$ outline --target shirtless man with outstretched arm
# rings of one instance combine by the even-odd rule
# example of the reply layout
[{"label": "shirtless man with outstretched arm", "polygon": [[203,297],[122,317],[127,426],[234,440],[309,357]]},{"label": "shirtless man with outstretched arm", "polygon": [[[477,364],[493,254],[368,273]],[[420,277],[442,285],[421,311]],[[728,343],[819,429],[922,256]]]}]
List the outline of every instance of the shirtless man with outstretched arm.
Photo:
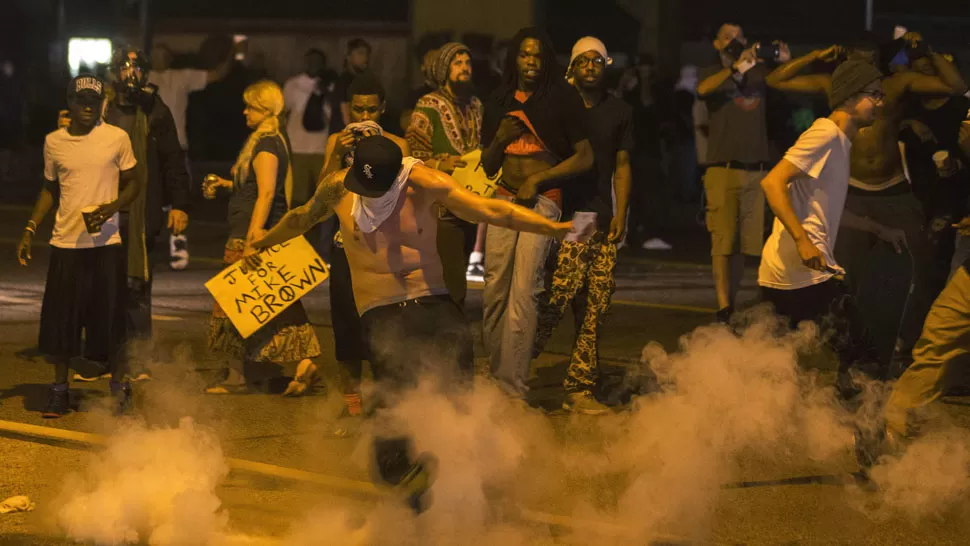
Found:
[{"label": "shirtless man with outstretched arm", "polygon": [[[386,405],[421,378],[430,378],[446,389],[468,384],[474,368],[472,336],[463,312],[448,294],[437,249],[437,205],[443,206],[468,222],[489,224],[561,238],[571,230],[571,223],[553,222],[532,211],[503,200],[482,198],[458,186],[448,174],[426,167],[413,157],[403,158],[399,146],[383,136],[369,136],[358,141],[353,167],[333,172],[320,183],[314,196],[304,206],[291,210],[255,247],[264,248],[303,234],[315,224],[336,213],[353,281],[353,290],[378,390],[379,404]],[[383,482],[408,489],[408,502],[415,511],[422,511],[426,487],[411,486],[429,463],[427,457],[414,457],[407,436],[374,438],[375,472]]]}]

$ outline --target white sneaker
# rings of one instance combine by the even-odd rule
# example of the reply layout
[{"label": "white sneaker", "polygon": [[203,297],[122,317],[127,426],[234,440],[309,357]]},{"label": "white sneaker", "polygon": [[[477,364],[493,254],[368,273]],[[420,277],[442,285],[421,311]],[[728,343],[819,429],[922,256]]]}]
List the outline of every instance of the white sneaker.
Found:
[{"label": "white sneaker", "polygon": [[652,238],[643,243],[642,249],[647,250],[660,250],[664,251],[673,249],[672,245],[663,240],[659,238]]},{"label": "white sneaker", "polygon": [[482,264],[478,263],[474,263],[469,265],[466,271],[466,280],[474,282],[484,282],[484,269]]},{"label": "white sneaker", "polygon": [[563,402],[562,408],[567,411],[587,415],[601,415],[609,412],[610,408],[596,400],[591,394],[585,393],[568,393]]},{"label": "white sneaker", "polygon": [[171,235],[169,240],[170,268],[174,271],[180,271],[185,269],[189,263],[189,255],[187,241],[187,237],[183,234],[181,235]]}]

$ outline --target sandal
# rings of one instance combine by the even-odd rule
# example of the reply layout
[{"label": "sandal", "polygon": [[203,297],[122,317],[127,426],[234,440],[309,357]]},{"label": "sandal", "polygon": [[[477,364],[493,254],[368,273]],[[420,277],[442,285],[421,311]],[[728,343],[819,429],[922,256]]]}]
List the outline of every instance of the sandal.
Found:
[{"label": "sandal", "polygon": [[317,380],[317,366],[307,359],[300,362],[297,368],[295,376],[281,396],[290,397],[302,396],[309,391]]}]

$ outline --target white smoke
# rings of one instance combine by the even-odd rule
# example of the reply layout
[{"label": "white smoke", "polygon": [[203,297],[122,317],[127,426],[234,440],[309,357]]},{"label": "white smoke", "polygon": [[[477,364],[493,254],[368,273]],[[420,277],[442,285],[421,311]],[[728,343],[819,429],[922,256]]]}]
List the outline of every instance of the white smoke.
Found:
[{"label": "white smoke", "polygon": [[[476,546],[624,542],[640,544],[677,537],[698,542],[710,537],[714,510],[724,485],[744,479],[741,464],[764,464],[784,468],[813,466],[843,469],[851,455],[853,418],[836,401],[834,389],[798,365],[799,356],[820,348],[814,328],[788,332],[778,320],[756,313],[739,335],[722,326],[701,327],[682,338],[678,352],[668,353],[654,343],[644,348],[639,372],[655,375],[662,390],[639,397],[627,410],[601,417],[553,417],[506,398],[498,388],[481,381],[472,393],[442,395],[429,380],[405,396],[385,416],[388,423],[365,427],[359,451],[368,450],[373,430],[409,433],[417,453],[432,452],[439,461],[431,508],[417,517],[392,495],[376,503],[327,501],[293,522],[293,530],[282,543],[296,545],[409,545]],[[69,487],[72,497],[59,512],[59,521],[71,537],[100,544],[118,544],[135,540],[158,545],[226,543],[227,518],[215,490],[227,472],[226,460],[214,436],[186,418],[175,428],[150,428],[138,422],[122,428],[84,476]],[[887,459],[871,473],[879,492],[872,494],[849,488],[846,496],[858,495],[856,506],[876,518],[901,513],[915,519],[943,514],[970,494],[970,432],[933,433],[913,444],[901,459]]]},{"label": "white smoke", "polygon": [[68,537],[101,545],[143,543],[161,546],[186,546],[210,544],[223,533],[228,521],[227,515],[220,511],[221,502],[215,493],[216,486],[228,475],[228,465],[217,440],[211,433],[195,424],[191,418],[183,418],[177,428],[150,428],[140,421],[127,422],[110,438],[105,450],[97,454],[83,475],[70,477],[63,491],[68,500],[58,511],[57,518]]},{"label": "white smoke", "polygon": [[970,431],[947,425],[918,438],[901,453],[883,457],[871,472],[872,485],[876,490],[875,494],[863,490],[853,491],[852,505],[876,521],[883,521],[901,515],[915,523],[927,518],[941,520],[958,508],[967,509],[970,496]]}]

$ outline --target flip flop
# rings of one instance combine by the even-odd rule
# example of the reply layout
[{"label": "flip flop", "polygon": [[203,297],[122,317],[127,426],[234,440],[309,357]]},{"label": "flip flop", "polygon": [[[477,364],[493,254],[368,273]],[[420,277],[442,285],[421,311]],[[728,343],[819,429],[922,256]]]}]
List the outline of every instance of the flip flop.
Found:
[{"label": "flip flop", "polygon": [[297,369],[296,376],[288,385],[282,396],[289,397],[298,397],[308,393],[317,379],[317,366],[311,362],[307,364],[301,363]]}]

